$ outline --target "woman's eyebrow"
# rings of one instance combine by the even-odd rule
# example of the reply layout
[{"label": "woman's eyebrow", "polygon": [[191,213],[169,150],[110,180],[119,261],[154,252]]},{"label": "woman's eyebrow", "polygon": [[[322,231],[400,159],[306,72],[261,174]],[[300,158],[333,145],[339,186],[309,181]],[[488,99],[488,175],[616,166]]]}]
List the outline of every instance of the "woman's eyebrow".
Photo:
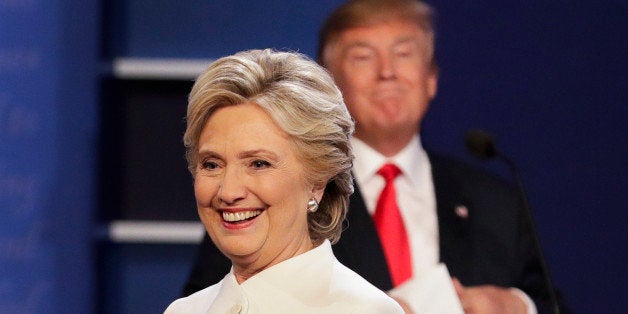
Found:
[{"label": "woman's eyebrow", "polygon": [[268,157],[273,159],[277,159],[278,158],[277,154],[271,151],[264,149],[255,149],[251,150],[241,151],[238,155],[239,158],[246,158],[262,156]]}]

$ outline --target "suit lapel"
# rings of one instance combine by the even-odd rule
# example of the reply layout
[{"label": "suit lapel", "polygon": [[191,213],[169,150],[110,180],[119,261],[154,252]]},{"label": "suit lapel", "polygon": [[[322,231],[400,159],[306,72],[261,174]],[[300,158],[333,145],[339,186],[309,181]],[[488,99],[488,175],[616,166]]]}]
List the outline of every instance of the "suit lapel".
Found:
[{"label": "suit lapel", "polygon": [[[473,234],[470,229],[474,218],[472,208],[464,196],[455,172],[450,171],[450,165],[446,159],[428,153],[431,165],[436,198],[439,235],[440,260],[447,265],[451,275],[460,278],[469,278],[472,262],[469,258],[473,256]],[[346,225],[339,242],[333,246],[334,252],[339,261],[362,276],[377,287],[385,291],[392,289],[392,284],[382,248],[373,221],[367,210],[358,185],[354,182],[356,188],[350,199],[350,203],[346,221]]]},{"label": "suit lapel", "polygon": [[356,182],[354,182],[356,188],[354,194],[351,195],[349,209],[344,230],[338,243],[333,246],[334,252],[339,261],[362,276],[368,281],[380,289],[386,291],[392,289],[392,285],[383,251],[372,218],[369,214]]},{"label": "suit lapel", "polygon": [[449,270],[451,275],[460,278],[466,278],[469,276],[472,263],[470,259],[473,255],[473,235],[471,231],[471,225],[474,218],[472,209],[464,196],[455,174],[448,165],[447,160],[428,153],[430,160],[436,198],[439,233],[439,238],[440,260],[446,264]]}]

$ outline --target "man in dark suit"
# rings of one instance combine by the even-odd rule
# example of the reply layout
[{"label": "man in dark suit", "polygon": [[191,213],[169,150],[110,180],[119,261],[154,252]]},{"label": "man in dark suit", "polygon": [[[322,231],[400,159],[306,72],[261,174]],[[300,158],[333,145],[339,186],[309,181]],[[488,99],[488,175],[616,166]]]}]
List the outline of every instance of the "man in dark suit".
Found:
[{"label": "man in dark suit", "polygon": [[[390,291],[402,284],[419,278],[440,263],[444,263],[453,279],[463,310],[474,313],[531,313],[544,309],[550,297],[543,278],[540,260],[520,198],[515,191],[495,177],[449,158],[426,152],[419,139],[420,123],[437,90],[438,72],[434,56],[434,37],[431,7],[415,0],[351,0],[333,12],[322,27],[319,39],[318,61],[329,70],[344,95],[347,106],[356,122],[356,130],[352,142],[355,154],[354,169],[356,191],[351,198],[346,230],[333,250],[340,261],[384,291]],[[221,280],[229,265],[206,236],[199,250],[199,255],[185,290],[186,295]],[[379,210],[380,194],[388,184],[380,175],[380,166],[391,163],[399,173],[392,181],[398,215],[404,231],[380,233],[373,218]],[[400,234],[404,235],[402,242],[409,266],[401,275],[393,274],[399,268],[384,247],[385,239]],[[395,296],[409,312],[422,310],[411,308],[412,292]]]}]

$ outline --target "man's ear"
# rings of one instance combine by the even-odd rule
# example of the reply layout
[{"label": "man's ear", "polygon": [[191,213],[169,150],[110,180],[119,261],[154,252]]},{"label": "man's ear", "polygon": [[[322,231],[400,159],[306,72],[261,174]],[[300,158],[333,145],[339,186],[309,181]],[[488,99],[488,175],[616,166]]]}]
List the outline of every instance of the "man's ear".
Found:
[{"label": "man's ear", "polygon": [[427,87],[428,93],[430,100],[433,100],[436,96],[438,88],[438,83],[439,71],[438,66],[434,65],[432,68],[431,73],[427,79]]}]

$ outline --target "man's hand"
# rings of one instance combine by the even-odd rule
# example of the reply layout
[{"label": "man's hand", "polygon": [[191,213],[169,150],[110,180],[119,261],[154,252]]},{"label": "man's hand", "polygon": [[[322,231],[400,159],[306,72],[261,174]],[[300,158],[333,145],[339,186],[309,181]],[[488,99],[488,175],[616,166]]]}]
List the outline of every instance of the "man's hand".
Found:
[{"label": "man's hand", "polygon": [[392,296],[391,296],[402,308],[406,314],[414,314],[414,313],[408,304],[403,300],[399,298]]},{"label": "man's hand", "polygon": [[464,287],[456,278],[453,278],[453,283],[464,310],[466,314],[523,314],[527,313],[526,305],[523,300],[508,289],[496,286],[488,285]]}]

